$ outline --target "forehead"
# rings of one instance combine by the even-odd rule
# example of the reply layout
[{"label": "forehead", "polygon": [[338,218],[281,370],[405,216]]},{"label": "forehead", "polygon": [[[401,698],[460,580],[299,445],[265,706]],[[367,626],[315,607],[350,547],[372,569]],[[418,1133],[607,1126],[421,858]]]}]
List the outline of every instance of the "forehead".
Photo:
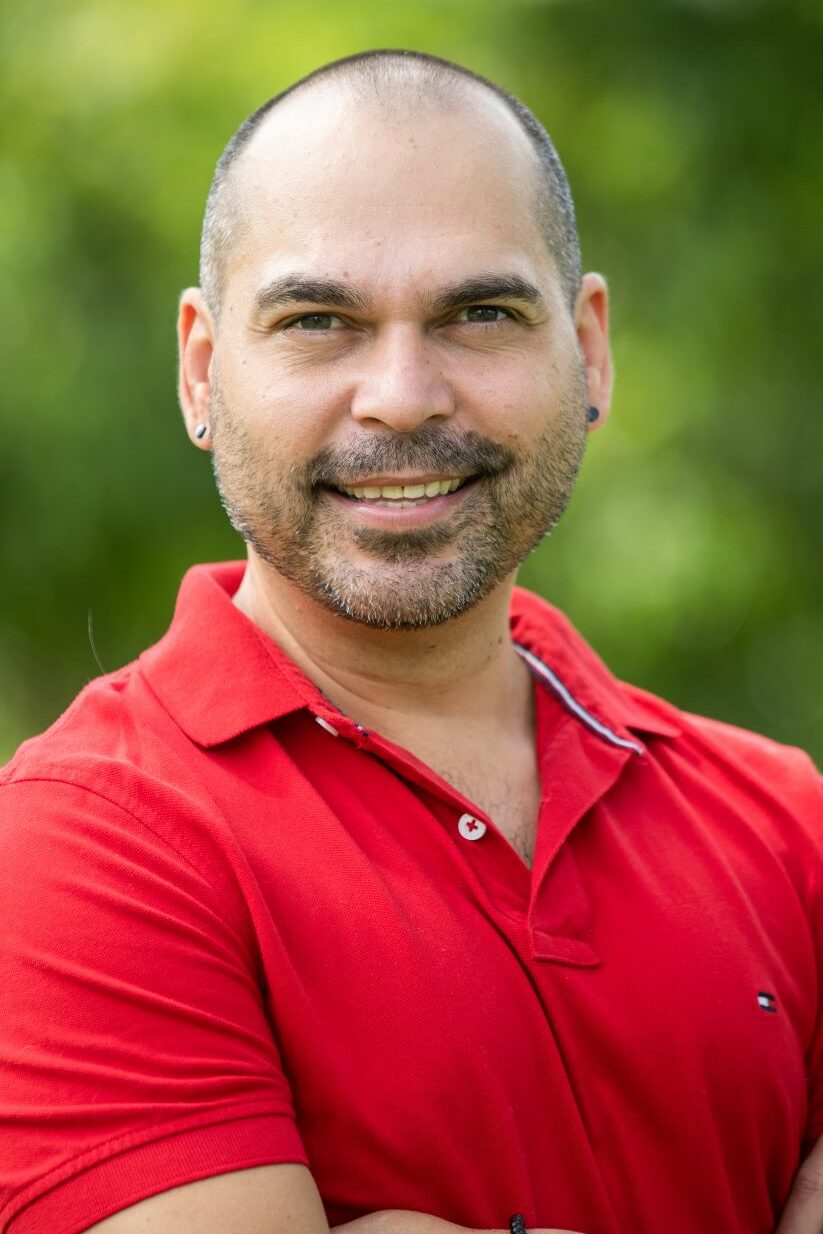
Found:
[{"label": "forehead", "polygon": [[338,89],[320,88],[297,93],[274,110],[238,161],[233,189],[241,226],[225,267],[226,289],[286,270],[302,269],[389,286],[434,277],[439,282],[464,276],[468,269],[505,267],[533,279],[551,267],[538,216],[538,160],[526,136],[500,101],[478,88],[451,104],[424,104],[388,110],[374,101],[357,100]]}]

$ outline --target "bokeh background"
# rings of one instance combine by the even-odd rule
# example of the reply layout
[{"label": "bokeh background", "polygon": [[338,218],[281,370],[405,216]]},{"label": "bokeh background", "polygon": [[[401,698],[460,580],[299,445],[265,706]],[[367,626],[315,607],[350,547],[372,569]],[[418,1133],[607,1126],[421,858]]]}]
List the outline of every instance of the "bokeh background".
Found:
[{"label": "bokeh background", "polygon": [[783,0],[657,0],[647,3],[574,0],[317,0],[305,5],[256,0],[207,5],[201,0],[11,0],[0,15],[0,761],[25,737],[51,722],[88,678],[124,663],[161,634],[170,616],[179,579],[190,562],[239,556],[241,547],[216,501],[207,459],[187,445],[176,408],[173,327],[178,291],[195,280],[201,208],[220,148],[243,117],[264,99],[321,62],[368,47],[405,46],[447,55],[495,79],[527,100],[554,136],[576,192],[585,263],[610,279],[618,385],[614,417],[592,443],[579,489],[563,525],[525,565],[522,580],[565,608],[617,672],[688,707],[766,732],[823,756],[823,417],[821,410],[823,220],[823,6]]}]

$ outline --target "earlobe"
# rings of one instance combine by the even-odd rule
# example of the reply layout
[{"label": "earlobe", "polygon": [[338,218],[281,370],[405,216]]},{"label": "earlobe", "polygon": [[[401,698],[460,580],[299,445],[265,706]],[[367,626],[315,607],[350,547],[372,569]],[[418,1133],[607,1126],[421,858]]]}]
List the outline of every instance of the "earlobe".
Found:
[{"label": "earlobe", "polygon": [[178,390],[180,405],[190,439],[201,448],[209,448],[207,436],[201,427],[207,422],[211,385],[211,366],[214,349],[214,330],[212,318],[199,288],[188,288],[181,294],[177,326],[179,353],[179,375]]}]

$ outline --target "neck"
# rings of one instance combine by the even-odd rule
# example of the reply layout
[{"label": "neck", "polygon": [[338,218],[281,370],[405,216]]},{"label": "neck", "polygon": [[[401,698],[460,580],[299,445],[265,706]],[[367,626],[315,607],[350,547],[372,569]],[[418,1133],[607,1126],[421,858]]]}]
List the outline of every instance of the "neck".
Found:
[{"label": "neck", "polygon": [[531,708],[531,684],[528,670],[515,651],[509,634],[509,608],[514,575],[465,613],[441,625],[420,630],[379,630],[349,620],[317,604],[252,553],[242,583],[234,598],[235,604],[283,649],[298,666],[339,709],[367,727],[375,728],[391,737],[416,720],[466,723],[472,728],[520,717]]}]

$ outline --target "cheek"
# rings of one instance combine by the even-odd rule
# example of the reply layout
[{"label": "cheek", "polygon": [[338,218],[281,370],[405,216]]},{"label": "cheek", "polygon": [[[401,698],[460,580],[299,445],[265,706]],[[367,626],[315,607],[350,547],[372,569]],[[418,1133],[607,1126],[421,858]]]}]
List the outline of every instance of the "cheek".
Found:
[{"label": "cheek", "polygon": [[327,444],[328,425],[325,421],[320,400],[306,391],[304,386],[277,375],[254,373],[250,366],[244,366],[235,379],[221,387],[221,402],[234,437],[243,439],[247,451],[282,472],[300,465]]},{"label": "cheek", "polygon": [[515,448],[521,443],[527,443],[544,432],[564,401],[560,395],[562,379],[552,371],[526,372],[516,370],[498,374],[485,388],[478,411],[483,420],[475,425],[482,434]]}]

